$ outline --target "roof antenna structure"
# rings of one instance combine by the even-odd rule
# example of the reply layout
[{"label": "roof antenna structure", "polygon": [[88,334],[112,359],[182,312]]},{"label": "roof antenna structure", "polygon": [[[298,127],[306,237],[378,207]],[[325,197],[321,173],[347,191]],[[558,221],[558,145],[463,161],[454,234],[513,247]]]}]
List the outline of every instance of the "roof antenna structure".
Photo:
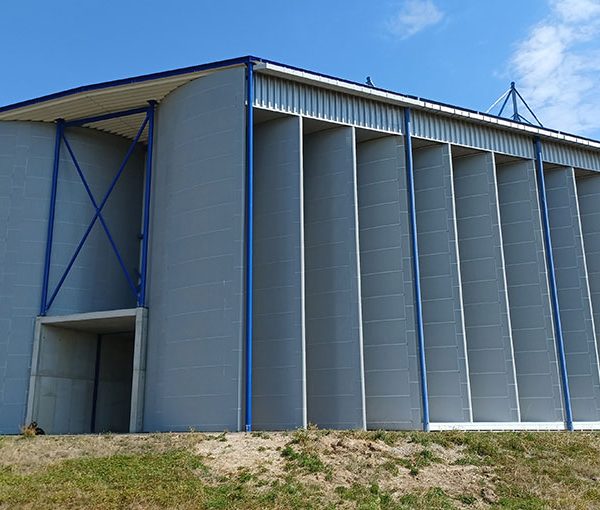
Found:
[{"label": "roof antenna structure", "polygon": [[495,101],[485,113],[490,113],[502,100],[503,102],[498,114],[501,118],[505,109],[510,100],[512,105],[513,111],[512,115],[506,115],[504,116],[513,120],[513,121],[525,123],[532,125],[535,124],[519,113],[519,102],[522,103],[535,120],[539,127],[544,127],[540,121],[516,88],[514,80],[510,85],[510,88]]}]

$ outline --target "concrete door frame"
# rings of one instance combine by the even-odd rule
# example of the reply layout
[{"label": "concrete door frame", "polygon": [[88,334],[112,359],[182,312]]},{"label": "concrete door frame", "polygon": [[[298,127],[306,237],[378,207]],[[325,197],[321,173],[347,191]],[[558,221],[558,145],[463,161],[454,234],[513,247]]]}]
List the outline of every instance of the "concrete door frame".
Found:
[{"label": "concrete door frame", "polygon": [[26,418],[26,423],[33,421],[37,394],[36,394],[38,382],[41,376],[39,372],[40,362],[40,349],[45,327],[52,326],[73,330],[100,332],[109,332],[114,329],[123,331],[123,327],[128,328],[134,333],[134,349],[132,373],[131,400],[129,427],[129,433],[141,432],[143,427],[144,392],[145,388],[147,340],[147,329],[148,309],[143,307],[137,308],[84,313],[61,316],[37,316],[35,325]]}]

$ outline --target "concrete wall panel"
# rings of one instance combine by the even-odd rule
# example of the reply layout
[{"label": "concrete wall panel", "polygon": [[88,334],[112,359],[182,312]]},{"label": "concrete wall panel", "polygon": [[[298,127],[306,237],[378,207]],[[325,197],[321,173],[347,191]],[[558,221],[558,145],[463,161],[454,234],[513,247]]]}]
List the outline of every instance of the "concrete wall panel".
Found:
[{"label": "concrete wall panel", "polygon": [[502,247],[502,236],[500,231],[494,160],[492,152],[454,158],[453,163],[459,251],[463,292],[463,301],[474,421],[519,421],[514,362]]},{"label": "concrete wall panel", "polygon": [[48,434],[71,434],[91,432],[97,335],[93,333],[78,331],[55,327],[45,327],[42,332],[38,370],[38,376],[35,391],[36,396],[33,409],[33,418]]},{"label": "concrete wall panel", "polygon": [[573,417],[575,421],[600,421],[600,384],[596,341],[591,304],[591,298],[587,281],[587,272],[573,168],[562,168],[546,172],[547,198],[559,302],[565,348],[567,371],[572,403]]},{"label": "concrete wall panel", "polygon": [[254,287],[253,426],[257,429],[293,429],[305,425],[303,299],[303,270],[302,164],[302,144],[301,121],[298,116],[266,122],[255,127],[254,180],[255,211],[254,232]]},{"label": "concrete wall panel", "polygon": [[553,327],[547,270],[534,165],[533,161],[518,162],[497,166],[498,196],[502,228],[513,342],[522,421],[563,421],[562,400]]},{"label": "concrete wall panel", "polygon": [[356,214],[356,165],[354,145],[354,133],[352,128],[338,128],[307,135],[304,141],[304,193],[305,227],[307,390],[307,405],[308,421],[324,428],[363,428],[365,424],[360,296]]},{"label": "concrete wall panel", "polygon": [[165,99],[158,108],[157,119],[150,248],[148,342],[144,430],[187,430],[191,427],[203,430],[240,430],[242,414],[242,348],[244,336],[244,302],[245,144],[244,69],[237,68],[200,78],[179,88]]},{"label": "concrete wall panel", "polygon": [[419,248],[427,373],[431,422],[468,422],[471,418],[470,400],[460,282],[460,271],[458,258],[450,147],[446,145],[437,145],[414,150],[414,156],[417,226]]},{"label": "concrete wall panel", "polygon": [[404,146],[402,137],[386,137],[359,143],[357,147],[357,170],[360,240],[361,274],[367,427],[373,429],[395,429],[418,428],[421,421],[420,389],[416,344],[413,276],[409,225]]}]

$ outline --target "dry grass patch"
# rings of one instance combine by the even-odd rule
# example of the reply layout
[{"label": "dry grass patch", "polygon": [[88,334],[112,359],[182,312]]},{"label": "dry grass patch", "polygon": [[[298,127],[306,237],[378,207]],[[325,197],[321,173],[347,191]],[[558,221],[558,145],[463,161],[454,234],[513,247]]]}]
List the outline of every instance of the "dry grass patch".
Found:
[{"label": "dry grass patch", "polygon": [[461,509],[470,508],[536,510],[551,508],[587,509],[600,508],[600,433],[495,433],[453,432],[448,433],[333,431],[310,429],[291,432],[201,434],[197,433],[120,435],[0,437],[0,508],[95,508],[108,510],[125,508],[304,509]]}]

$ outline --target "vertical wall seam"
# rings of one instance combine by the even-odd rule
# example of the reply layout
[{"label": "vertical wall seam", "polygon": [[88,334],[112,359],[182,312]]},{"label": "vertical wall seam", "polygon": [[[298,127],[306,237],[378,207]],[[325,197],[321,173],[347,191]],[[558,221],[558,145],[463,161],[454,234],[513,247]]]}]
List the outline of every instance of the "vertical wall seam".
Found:
[{"label": "vertical wall seam", "polygon": [[541,141],[539,137],[534,138],[536,158],[536,164],[538,189],[541,206],[542,224],[544,232],[544,238],[546,245],[546,256],[550,285],[552,309],[553,313],[555,330],[555,336],[559,358],[558,358],[563,388],[566,424],[568,430],[573,431],[573,419],[564,345],[556,280],[548,211],[546,196],[546,192],[543,161]]},{"label": "vertical wall seam", "polygon": [[411,117],[411,108],[404,108],[404,115],[405,152],[406,164],[407,187],[412,247],[413,270],[415,302],[415,310],[420,373],[423,425],[423,431],[430,431],[430,422],[427,377],[424,335],[422,303],[420,280],[420,268],[417,229],[415,191],[413,155],[412,150]]},{"label": "vertical wall seam", "polygon": [[500,246],[500,256],[502,275],[504,287],[509,338],[510,342],[510,348],[516,403],[517,419],[518,423],[522,421],[521,416],[520,401],[516,366],[512,324],[510,303],[506,270],[506,265],[504,253],[504,245],[499,199],[496,162],[494,153],[490,152],[491,163],[494,182],[494,188],[496,208],[496,214],[499,234]]},{"label": "vertical wall seam", "polygon": [[306,428],[308,426],[307,393],[307,374],[306,351],[306,286],[305,263],[305,236],[304,213],[304,177],[303,118],[298,115],[299,131],[298,129],[299,141],[299,185],[300,229],[300,273],[301,283],[300,287],[301,297],[301,353],[302,357],[301,361],[302,367],[302,426]]},{"label": "vertical wall seam", "polygon": [[352,177],[354,204],[355,246],[356,247],[357,291],[358,317],[359,349],[360,382],[362,407],[361,412],[363,429],[367,429],[366,406],[365,371],[364,358],[363,323],[362,312],[362,298],[361,275],[359,218],[358,207],[357,159],[356,140],[356,129],[352,126],[351,131],[352,159]]},{"label": "vertical wall seam", "polygon": [[468,348],[467,342],[466,327],[464,311],[464,305],[462,287],[462,276],[460,260],[458,232],[454,179],[454,168],[452,156],[452,146],[449,144],[445,144],[448,149],[448,155],[450,175],[450,190],[452,202],[452,209],[454,233],[454,245],[456,257],[457,274],[458,282],[459,307],[460,311],[464,353],[466,376],[467,394],[467,398],[469,418],[469,422],[473,422],[473,408],[471,388]]}]

